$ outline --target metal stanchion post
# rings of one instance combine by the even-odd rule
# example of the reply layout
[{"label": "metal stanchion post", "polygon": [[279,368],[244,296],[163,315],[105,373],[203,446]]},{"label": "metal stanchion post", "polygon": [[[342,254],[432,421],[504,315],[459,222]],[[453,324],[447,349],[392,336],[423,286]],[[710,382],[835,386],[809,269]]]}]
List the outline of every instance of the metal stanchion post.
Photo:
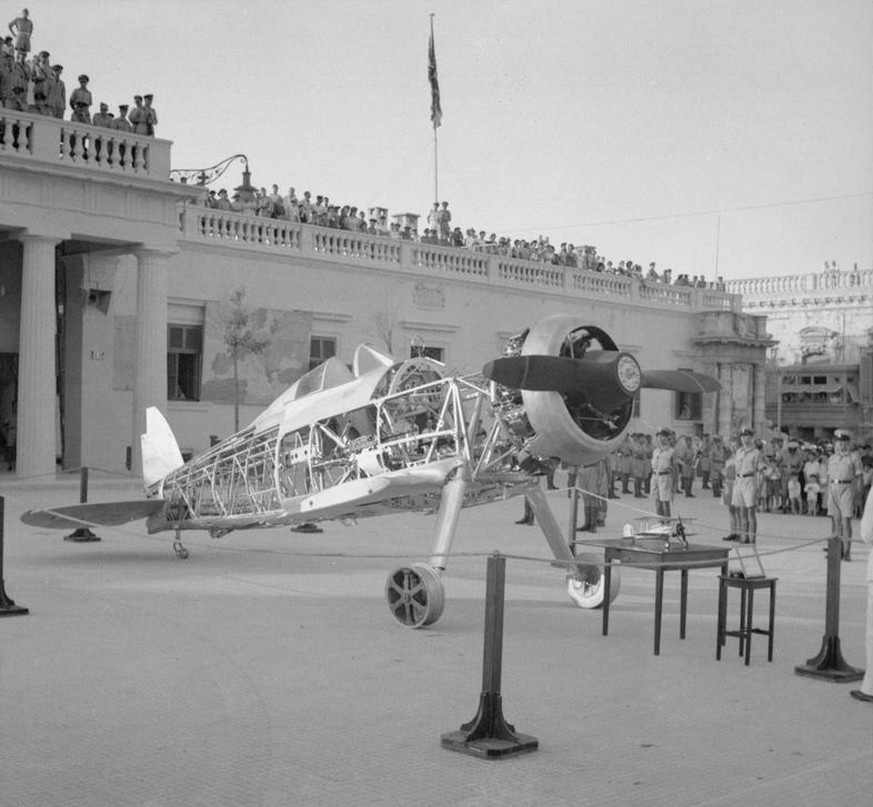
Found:
[{"label": "metal stanchion post", "polygon": [[[101,541],[100,537],[93,533],[89,527],[79,527],[72,533],[64,537],[64,540],[76,542],[90,542]],[[89,472],[88,467],[82,466],[80,473],[80,503],[87,503],[88,499],[88,480]]]},{"label": "metal stanchion post", "polygon": [[471,722],[462,725],[460,730],[443,734],[441,741],[442,747],[482,758],[500,758],[537,750],[539,741],[534,737],[518,733],[503,717],[501,688],[504,598],[506,557],[496,553],[487,559],[486,602],[483,671],[483,683],[478,712]]},{"label": "metal stanchion post", "polygon": [[840,575],[841,565],[842,542],[839,536],[832,536],[828,541],[827,564],[827,581],[825,626],[826,630],[819,653],[804,664],[795,667],[795,672],[800,675],[823,678],[835,682],[848,682],[860,680],[865,671],[856,669],[845,662],[840,652],[839,627]]},{"label": "metal stanchion post", "polygon": [[30,611],[25,607],[19,606],[6,595],[4,577],[4,535],[5,513],[5,501],[4,497],[0,496],[0,617],[14,615],[26,615]]}]

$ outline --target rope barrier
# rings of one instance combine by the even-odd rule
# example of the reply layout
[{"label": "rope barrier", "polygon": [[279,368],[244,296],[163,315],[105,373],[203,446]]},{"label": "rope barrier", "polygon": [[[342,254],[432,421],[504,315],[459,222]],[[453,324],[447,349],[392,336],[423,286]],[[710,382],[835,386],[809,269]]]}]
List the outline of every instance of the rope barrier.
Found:
[{"label": "rope barrier", "polygon": [[[211,539],[211,546],[218,551],[259,554],[306,558],[324,558],[358,560],[426,560],[432,553],[425,551],[402,553],[305,552],[261,547],[239,547],[223,546],[217,543],[218,539]],[[769,537],[784,541],[797,541],[794,545],[780,548],[761,549],[759,544],[738,544],[738,548],[756,546],[759,557],[773,556],[801,550],[820,544],[826,544],[830,538],[830,534],[814,539],[794,539],[790,536],[784,535],[759,533],[759,537]],[[507,558],[523,562],[554,566],[589,566],[591,561],[558,560],[551,556],[543,557],[503,553]],[[681,561],[682,550],[679,546],[670,553],[670,560],[662,562],[646,560],[640,562],[647,568],[655,569],[661,566],[694,568],[699,565],[706,565],[706,561]],[[131,537],[165,542],[167,537],[158,534],[143,534],[142,530],[123,525],[114,525],[107,528]],[[107,529],[106,525],[60,513],[56,510],[45,508],[44,512],[84,528]],[[489,557],[493,552],[451,552],[440,553],[448,559],[475,558]],[[603,549],[595,543],[589,544],[584,541],[577,542],[576,546],[596,551]],[[632,511],[643,513],[646,518],[658,519],[657,514],[629,505]],[[576,486],[575,490],[602,500],[614,501]],[[557,495],[564,495],[575,488],[570,487],[548,492]],[[723,532],[723,530],[698,523],[694,526]],[[620,567],[624,565],[619,562],[608,565]],[[599,565],[606,567],[605,561],[598,561]],[[7,500],[16,498],[6,496]],[[642,536],[653,538],[657,536]]]}]

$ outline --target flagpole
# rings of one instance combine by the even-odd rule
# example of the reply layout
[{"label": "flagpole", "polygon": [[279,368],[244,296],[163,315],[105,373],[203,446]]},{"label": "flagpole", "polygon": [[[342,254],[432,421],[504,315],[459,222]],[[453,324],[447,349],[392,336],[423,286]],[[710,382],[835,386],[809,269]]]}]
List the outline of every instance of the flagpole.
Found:
[{"label": "flagpole", "polygon": [[438,159],[437,136],[437,129],[435,126],[433,130],[434,136],[434,202],[439,202],[438,185]]},{"label": "flagpole", "polygon": [[[438,122],[434,119],[433,124],[434,158],[434,202],[439,202],[438,183],[438,141],[437,134]],[[430,40],[432,48],[434,41],[434,30],[433,23],[434,13],[430,13]],[[435,72],[435,53],[433,56],[433,67]]]}]

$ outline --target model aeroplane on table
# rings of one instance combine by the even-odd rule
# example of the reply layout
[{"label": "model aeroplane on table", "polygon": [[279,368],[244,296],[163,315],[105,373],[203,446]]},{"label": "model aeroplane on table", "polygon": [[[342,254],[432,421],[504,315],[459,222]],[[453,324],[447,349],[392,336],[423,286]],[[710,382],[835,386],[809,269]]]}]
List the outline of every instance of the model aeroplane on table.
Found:
[{"label": "model aeroplane on table", "polygon": [[[118,525],[145,518],[148,532],[173,531],[176,555],[188,557],[180,536],[185,529],[208,530],[214,538],[241,529],[297,525],[327,520],[351,520],[406,511],[437,513],[430,560],[390,571],[385,589],[389,607],[397,622],[415,628],[435,623],[444,609],[442,573],[450,556],[462,508],[526,494],[552,554],[568,564],[568,595],[582,608],[602,605],[601,559],[596,554],[573,556],[538,480],[551,461],[586,466],[616,449],[628,430],[635,392],[642,387],[697,392],[715,391],[719,384],[711,377],[684,371],[643,371],[632,354],[620,351],[606,332],[565,315],[552,315],[509,340],[502,357],[486,364],[481,375],[447,376],[442,363],[423,357],[399,361],[366,345],[358,346],[351,370],[334,357],[303,376],[245,428],[185,463],[168,423],[155,407],[147,410],[147,431],[141,436],[145,501],[81,504],[27,512],[21,521],[39,527]],[[611,594],[618,594],[617,573],[613,572]]]}]

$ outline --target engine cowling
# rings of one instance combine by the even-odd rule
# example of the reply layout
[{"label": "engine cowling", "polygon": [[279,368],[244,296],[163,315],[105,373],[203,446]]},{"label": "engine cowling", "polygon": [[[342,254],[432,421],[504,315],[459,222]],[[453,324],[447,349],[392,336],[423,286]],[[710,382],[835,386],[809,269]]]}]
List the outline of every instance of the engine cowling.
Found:
[{"label": "engine cowling", "polygon": [[[633,396],[641,384],[639,365],[630,354],[620,352],[614,342],[605,331],[595,326],[579,325],[578,319],[565,315],[553,315],[536,323],[526,337],[520,351],[521,356],[547,356],[576,359],[584,363],[592,381],[585,393],[544,390],[521,389],[524,408],[534,435],[527,447],[539,457],[557,457],[573,466],[590,464],[618,448],[626,434],[633,410]],[[600,361],[604,356],[610,361]]]}]

